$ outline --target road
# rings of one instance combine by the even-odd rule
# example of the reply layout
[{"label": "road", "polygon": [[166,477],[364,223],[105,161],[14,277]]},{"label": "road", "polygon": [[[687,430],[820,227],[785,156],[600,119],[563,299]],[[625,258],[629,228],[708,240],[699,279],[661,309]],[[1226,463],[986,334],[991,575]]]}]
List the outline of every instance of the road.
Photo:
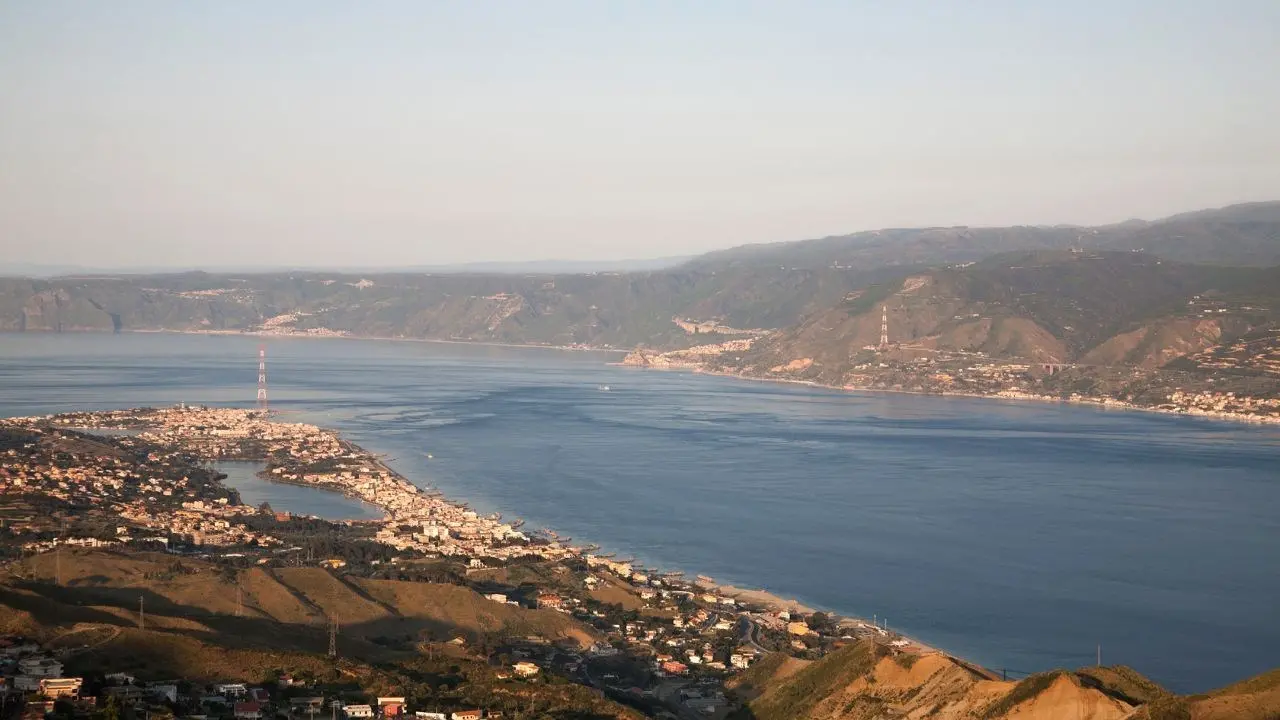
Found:
[{"label": "road", "polygon": [[759,627],[752,617],[747,613],[743,613],[739,618],[742,631],[740,643],[753,649],[762,654],[769,652],[757,642]]}]

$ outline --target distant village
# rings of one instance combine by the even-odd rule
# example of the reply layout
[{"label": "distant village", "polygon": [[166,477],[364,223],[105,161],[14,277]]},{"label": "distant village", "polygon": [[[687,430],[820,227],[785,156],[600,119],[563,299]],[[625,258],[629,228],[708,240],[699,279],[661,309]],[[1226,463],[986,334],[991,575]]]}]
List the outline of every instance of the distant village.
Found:
[{"label": "distant village", "polygon": [[766,369],[741,366],[741,356],[755,344],[755,337],[667,352],[636,350],[624,358],[623,365],[663,370],[687,370],[739,377],[831,386],[850,391],[873,390],[1075,403],[1253,422],[1280,423],[1280,397],[1272,380],[1250,382],[1250,378],[1230,372],[1243,369],[1273,377],[1280,374],[1280,359],[1271,340],[1258,342],[1256,348],[1245,342],[1194,356],[1199,366],[1212,374],[1125,367],[1099,367],[1069,363],[1014,362],[992,358],[981,352],[927,351],[905,346],[866,346],[836,383],[812,379],[814,358],[799,358]]}]

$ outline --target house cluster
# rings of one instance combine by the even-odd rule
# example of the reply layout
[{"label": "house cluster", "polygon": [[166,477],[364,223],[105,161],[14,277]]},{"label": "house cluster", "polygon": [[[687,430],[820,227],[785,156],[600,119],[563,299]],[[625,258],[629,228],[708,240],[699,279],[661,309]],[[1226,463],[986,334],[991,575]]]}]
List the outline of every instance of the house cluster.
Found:
[{"label": "house cluster", "polygon": [[[122,410],[62,415],[39,419],[76,427],[145,429],[137,438],[168,451],[194,455],[203,460],[240,459],[265,461],[269,480],[322,488],[379,506],[386,514],[374,539],[400,550],[415,550],[435,555],[504,560],[531,555],[554,561],[570,556],[573,549],[558,542],[534,542],[514,526],[426,492],[391,470],[375,456],[340,439],[337,433],[305,423],[277,423],[261,411],[181,405],[167,409]],[[168,518],[187,535],[218,543],[233,536],[234,524],[224,515],[254,510],[221,502],[183,502],[183,513]],[[227,525],[215,520],[212,528],[195,520],[217,514]],[[140,521],[152,520],[147,514]]]},{"label": "house cluster", "polygon": [[[16,636],[0,636],[0,693],[6,706],[15,701],[21,708],[25,703],[24,717],[43,717],[60,699],[79,703],[86,701],[79,695],[85,679],[79,677],[65,677],[63,664],[35,642]],[[88,700],[90,708],[93,700]]]},{"label": "house cluster", "polygon": [[[212,482],[209,471],[194,467],[180,452],[143,451],[140,441],[128,437],[117,440],[124,451],[110,454],[85,448],[79,438],[66,430],[46,425],[43,418],[16,418],[0,421],[0,428],[23,431],[28,441],[0,452],[0,494],[42,496],[83,509],[82,517],[103,519],[101,525],[114,527],[114,532],[83,536],[63,531],[57,539],[32,541],[25,546],[29,550],[47,550],[58,544],[87,547],[100,547],[136,541],[166,543],[170,534],[192,537],[196,543],[217,545],[274,544],[274,538],[247,528],[236,518],[254,509],[232,504],[230,492]],[[30,523],[12,525],[16,532],[48,530],[48,517],[37,517]]]},{"label": "house cluster", "polygon": [[1239,395],[1233,392],[1188,392],[1176,391],[1168,396],[1168,405],[1160,408],[1173,412],[1213,416],[1224,415],[1245,415],[1280,420],[1280,398],[1261,398]]},{"label": "house cluster", "polygon": [[[35,642],[16,636],[0,636],[0,694],[6,710],[18,702],[24,720],[39,720],[54,711],[57,702],[69,703],[74,711],[88,715],[112,703],[121,708],[134,708],[140,718],[142,714],[183,717],[195,720],[327,720],[338,717],[350,720],[473,720],[502,717],[502,713],[475,708],[410,710],[405,697],[385,696],[366,698],[356,702],[315,693],[315,689],[286,675],[271,689],[235,681],[195,684],[177,679],[144,683],[128,673],[116,672],[91,679],[96,695],[83,694],[88,685],[83,677],[64,677],[62,664]],[[539,673],[538,665],[522,661],[513,665],[513,672],[520,677],[531,677]]]}]

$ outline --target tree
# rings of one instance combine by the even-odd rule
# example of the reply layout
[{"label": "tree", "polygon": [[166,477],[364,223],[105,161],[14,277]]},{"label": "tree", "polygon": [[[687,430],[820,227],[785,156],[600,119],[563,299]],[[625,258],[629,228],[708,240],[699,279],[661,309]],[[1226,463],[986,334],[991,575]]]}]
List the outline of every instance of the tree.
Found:
[{"label": "tree", "polygon": [[808,620],[807,624],[812,629],[818,632],[829,630],[832,624],[832,620],[830,616],[823,612],[819,611],[814,613]]}]

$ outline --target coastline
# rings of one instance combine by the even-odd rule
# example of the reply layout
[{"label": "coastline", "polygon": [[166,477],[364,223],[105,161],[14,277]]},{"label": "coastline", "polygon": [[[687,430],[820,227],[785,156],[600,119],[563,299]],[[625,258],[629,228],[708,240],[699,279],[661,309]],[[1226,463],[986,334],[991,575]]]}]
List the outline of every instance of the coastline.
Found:
[{"label": "coastline", "polygon": [[340,340],[458,345],[471,345],[483,347],[498,347],[518,349],[535,349],[592,353],[608,353],[624,355],[629,351],[624,349],[578,345],[558,345],[523,343],[508,343],[485,341],[362,335],[293,333],[289,334],[235,330],[207,330],[129,329],[112,332],[108,331],[85,330],[72,332],[90,334],[96,333],[111,334],[160,334],[202,336],[237,336],[291,340]]},{"label": "coastline", "polygon": [[[866,618],[853,614],[811,606],[795,597],[787,598],[766,589],[745,587],[716,582],[713,578],[699,575],[692,580],[685,580],[690,586],[744,603],[765,608],[769,612],[787,612],[808,615],[821,610],[831,616],[841,628],[848,630],[875,627]],[[895,637],[908,642],[901,649],[916,654],[937,653],[979,667],[976,663],[929,645],[916,638],[886,628],[878,631],[886,637]],[[353,452],[365,455],[379,468],[407,484],[423,489],[409,478],[368,450],[344,438],[342,442]],[[355,494],[304,482],[279,481],[339,493],[346,496],[381,508],[390,520],[393,516],[389,508]],[[635,569],[653,577],[686,576],[693,570],[670,570],[635,563]],[[566,548],[570,554],[591,564],[593,554],[584,550],[582,543],[591,543],[590,539],[575,539],[579,542]],[[459,501],[434,488],[430,490],[439,501],[459,509],[471,509],[466,501]],[[539,532],[558,544],[559,535],[553,528]],[[333,428],[322,428],[338,437],[342,434]],[[343,522],[380,522],[376,520],[353,520]]]},{"label": "coastline", "polygon": [[618,362],[610,365],[644,371],[668,372],[710,376],[764,383],[789,384],[849,393],[872,393],[944,398],[958,398],[1066,405],[1081,405],[1114,410],[1150,413],[1173,417],[1195,418],[1213,421],[1223,421],[1267,426],[1280,424],[1280,416],[1263,416],[1237,413],[1197,410],[1169,410],[1102,398],[1059,398],[1030,394],[1007,394],[1003,393],[989,394],[957,392],[938,392],[825,384],[814,381],[783,378],[761,377],[694,367],[654,367],[634,365]]},{"label": "coastline", "polygon": [[[480,515],[464,501],[448,497],[436,488],[419,486],[373,452],[343,437],[337,429],[283,422],[254,410],[227,408],[180,408],[167,410],[145,409],[94,411],[30,418],[81,430],[127,427],[139,431],[136,436],[193,454],[215,470],[219,461],[262,462],[263,468],[254,474],[261,480],[336,493],[380,509],[383,518],[330,520],[337,523],[381,526],[375,540],[402,550],[408,548],[451,555],[504,557],[492,547],[449,540],[420,542],[416,533],[410,539],[391,530],[404,523],[425,522],[453,525],[445,518],[466,519],[465,525],[488,532],[505,527],[506,537],[526,537],[501,522],[502,514]],[[808,615],[818,610],[794,598],[785,598],[770,591],[715,582],[712,578],[683,579],[689,571],[671,571],[620,560],[581,539],[572,544],[549,528],[527,537],[529,551],[546,561],[559,562],[572,558],[622,579],[634,591],[648,582],[635,576],[658,578],[671,587],[708,593],[775,614],[783,611]],[[830,610],[829,614],[845,633],[877,634],[881,639],[905,641],[899,648],[914,653],[939,652],[918,640],[878,627],[859,617]],[[356,473],[314,469],[317,447],[328,457],[342,457],[361,469]],[[290,456],[257,455],[251,449],[268,436],[278,445],[295,440]],[[251,504],[227,509],[254,512]],[[221,475],[224,488],[239,490]],[[735,615],[748,611],[737,605]],[[298,451],[311,460],[299,459]]]}]

